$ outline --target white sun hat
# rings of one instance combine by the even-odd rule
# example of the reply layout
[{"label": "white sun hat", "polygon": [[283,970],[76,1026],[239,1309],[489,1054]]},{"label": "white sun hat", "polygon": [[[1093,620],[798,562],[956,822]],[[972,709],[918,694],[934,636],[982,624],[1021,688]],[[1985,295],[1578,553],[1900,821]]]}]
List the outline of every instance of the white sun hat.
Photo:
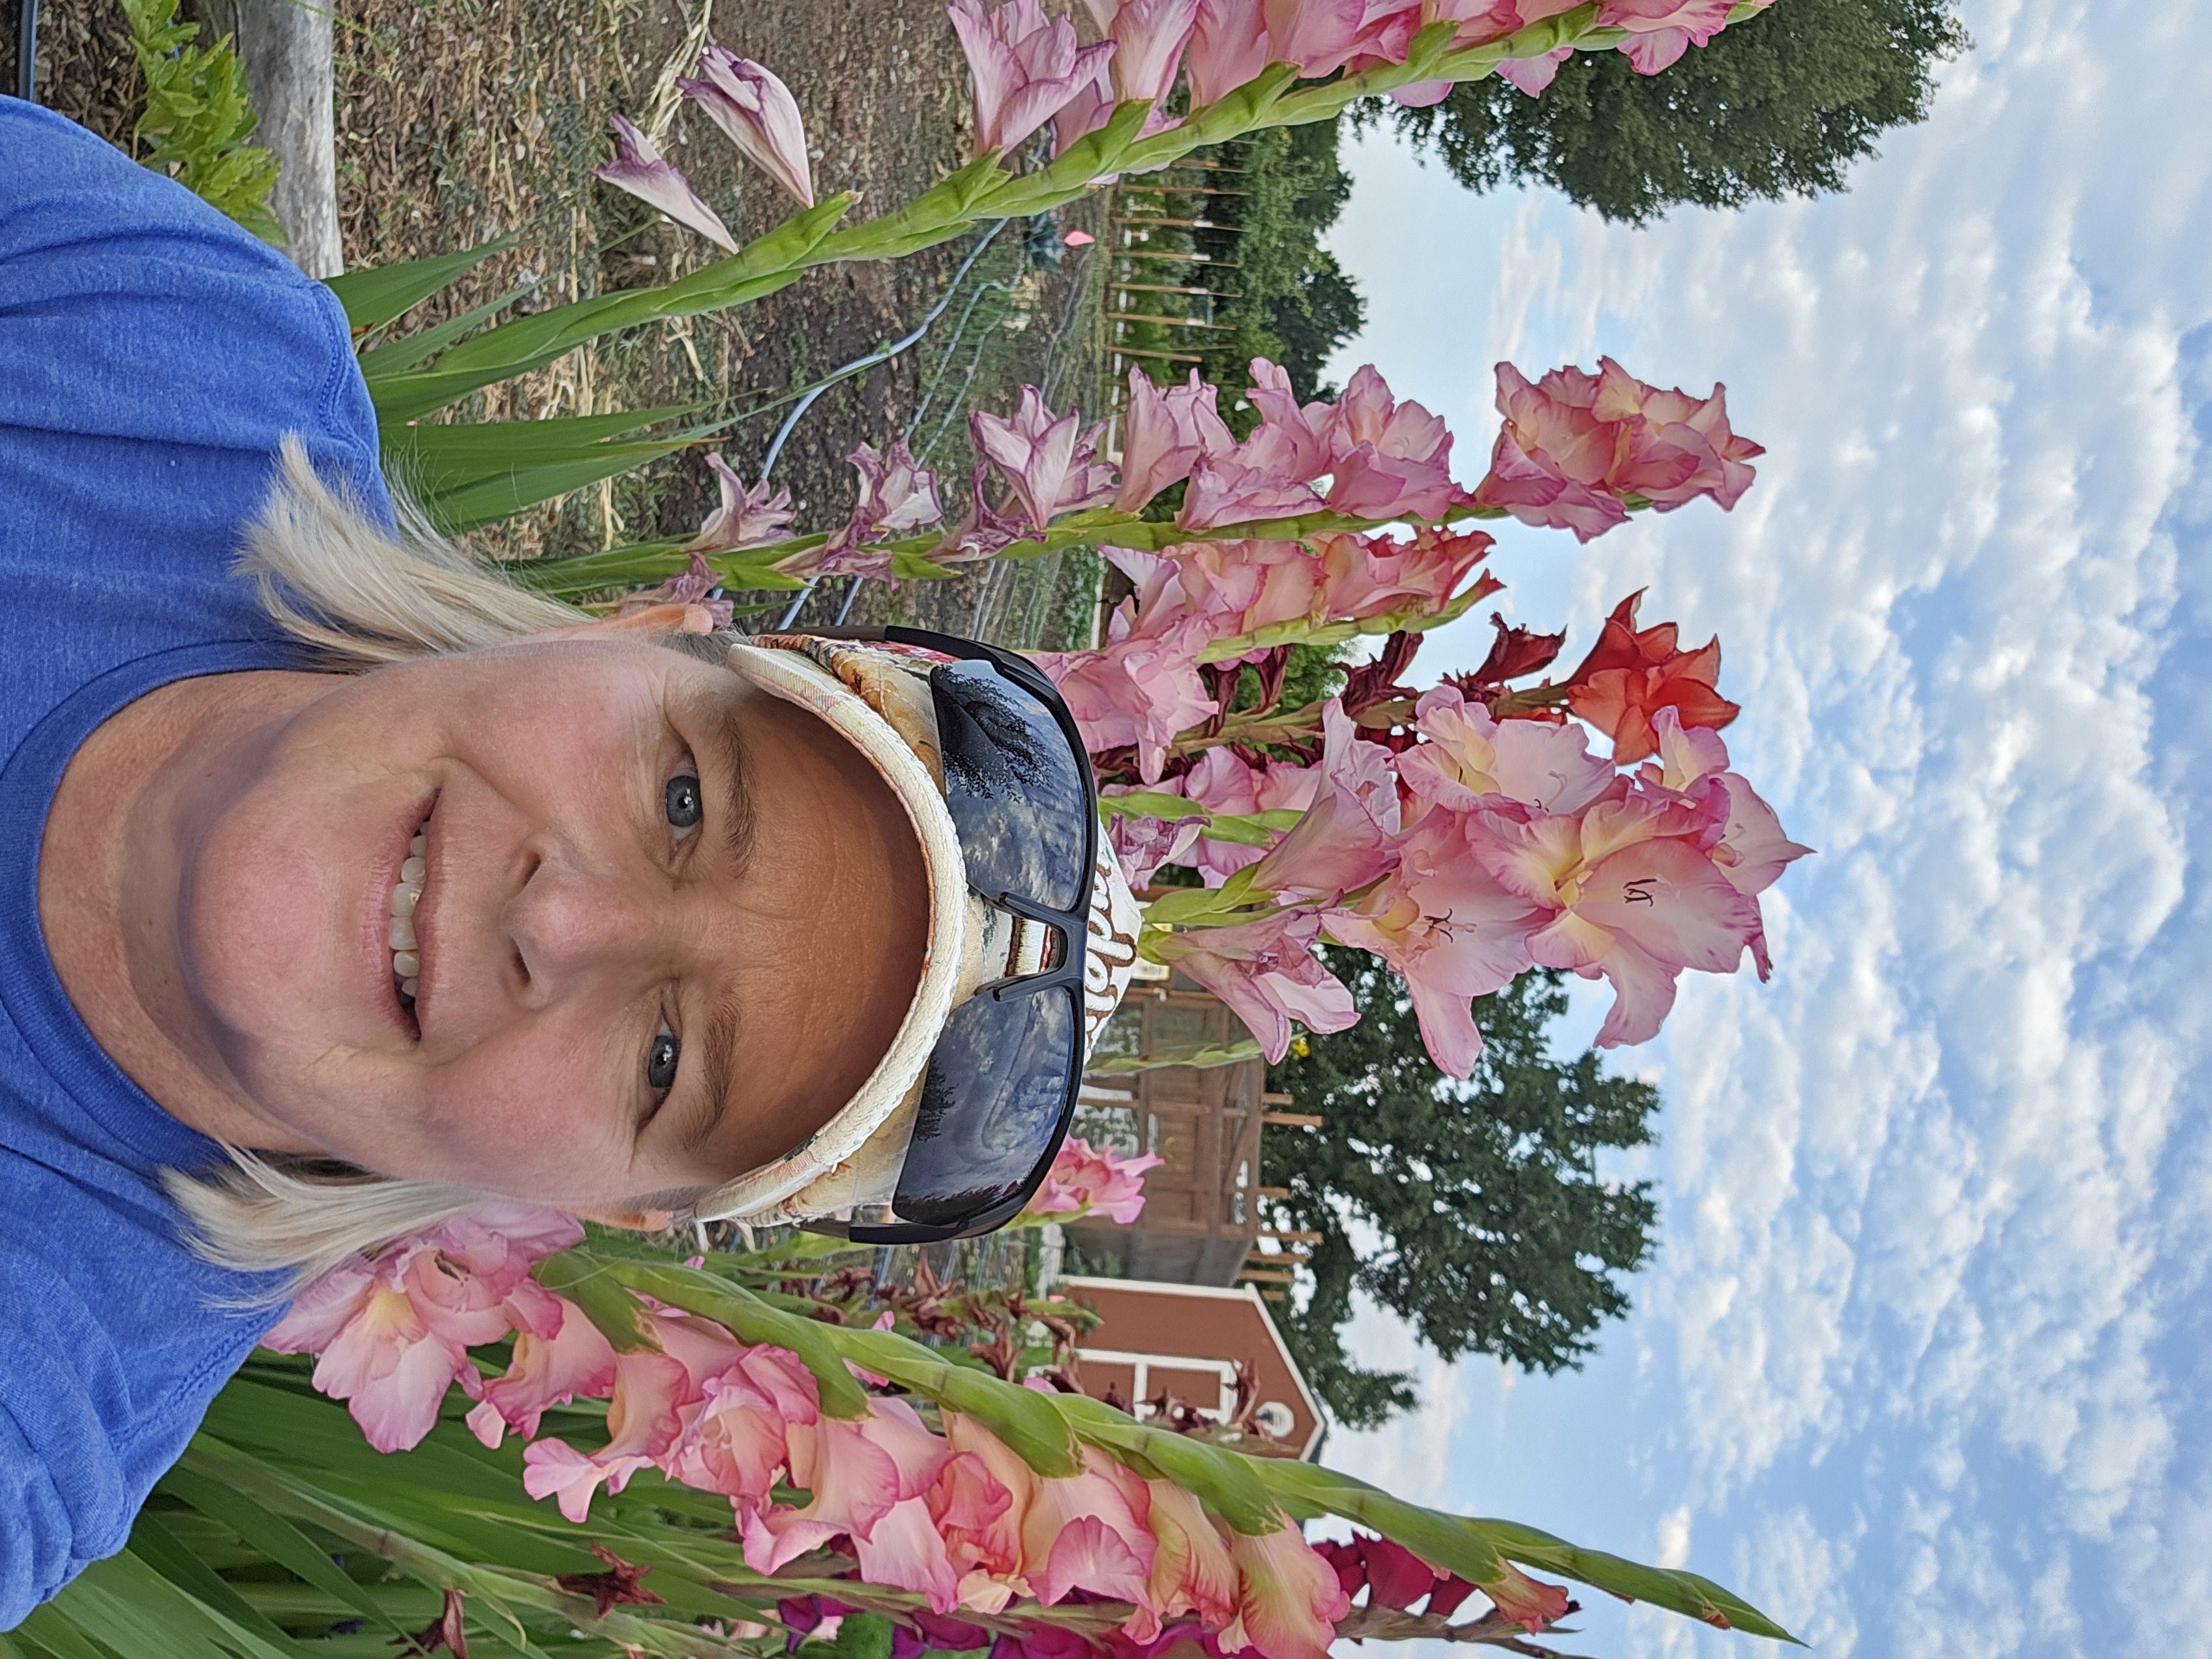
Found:
[{"label": "white sun hat", "polygon": [[[868,1079],[836,1114],[788,1153],[737,1176],[699,1201],[693,1212],[700,1220],[735,1219],[756,1225],[847,1215],[858,1206],[889,1203],[908,1152],[927,1065],[953,1011],[980,986],[1043,969],[1050,929],[987,902],[969,889],[957,833],[944,794],[944,768],[929,672],[949,658],[911,645],[768,634],[730,647],[726,665],[747,681],[817,715],[866,756],[904,807],[920,842],[929,889],[929,928],[921,979],[897,1033]],[[1098,836],[1084,950],[1084,1052],[1088,1055],[1133,975],[1141,913],[1103,834]]]}]

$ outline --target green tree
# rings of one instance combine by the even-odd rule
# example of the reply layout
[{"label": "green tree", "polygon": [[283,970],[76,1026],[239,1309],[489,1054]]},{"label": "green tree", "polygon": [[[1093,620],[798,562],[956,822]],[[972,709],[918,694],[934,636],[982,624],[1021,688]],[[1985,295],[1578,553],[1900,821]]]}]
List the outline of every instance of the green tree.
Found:
[{"label": "green tree", "polygon": [[1497,76],[1459,86],[1438,106],[1396,112],[1401,129],[1433,149],[1456,178],[1476,191],[1507,183],[1547,184],[1610,218],[1642,223],[1682,203],[1735,208],[1755,198],[1796,197],[1843,189],[1850,163],[1873,152],[1882,131],[1926,117],[1936,67],[1968,45],[1950,0],[1785,0],[1732,27],[1658,76],[1638,76],[1620,52],[1577,53],[1560,65],[1556,80],[1540,98],[1530,98]]},{"label": "green tree", "polygon": [[1271,1071],[1270,1085],[1328,1120],[1322,1132],[1273,1132],[1264,1143],[1264,1184],[1289,1192],[1273,1206],[1277,1224],[1322,1235],[1311,1255],[1312,1292],[1301,1308],[1285,1304],[1279,1321],[1310,1383],[1341,1423],[1370,1427],[1415,1402],[1409,1376],[1361,1366],[1343,1341],[1355,1290],[1398,1314],[1442,1358],[1485,1352],[1543,1372],[1577,1365],[1595,1346],[1594,1332],[1631,1305],[1622,1279],[1648,1259],[1656,1212],[1647,1184],[1601,1178],[1595,1167],[1601,1152],[1649,1144],[1660,1098],[1650,1084],[1606,1075],[1595,1052],[1563,1060],[1551,1054],[1547,1030],[1567,1002],[1558,974],[1534,972],[1474,1006],[1486,1047],[1474,1077],[1463,1084],[1443,1076],[1426,1057],[1403,985],[1364,952],[1326,947],[1329,965],[1352,988],[1364,1017],[1346,1032],[1305,1038],[1303,1049]]}]

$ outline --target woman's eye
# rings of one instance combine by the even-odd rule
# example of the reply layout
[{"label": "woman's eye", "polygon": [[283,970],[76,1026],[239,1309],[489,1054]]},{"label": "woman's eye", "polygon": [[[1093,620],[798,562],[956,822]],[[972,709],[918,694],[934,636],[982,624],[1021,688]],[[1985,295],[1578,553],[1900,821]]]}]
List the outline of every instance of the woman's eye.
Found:
[{"label": "woman's eye", "polygon": [[657,1096],[665,1096],[672,1086],[677,1076],[681,1049],[680,1041],[664,1024],[657,1032],[648,1049],[646,1080]]},{"label": "woman's eye", "polygon": [[664,788],[664,811],[669,825],[679,830],[687,830],[697,826],[702,816],[703,808],[699,779],[690,773],[680,773],[668,779]]}]

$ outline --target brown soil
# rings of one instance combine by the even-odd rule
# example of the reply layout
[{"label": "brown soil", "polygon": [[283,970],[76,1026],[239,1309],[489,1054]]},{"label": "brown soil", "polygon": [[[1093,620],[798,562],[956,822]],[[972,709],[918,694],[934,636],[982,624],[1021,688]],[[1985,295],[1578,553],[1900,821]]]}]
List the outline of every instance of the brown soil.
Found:
[{"label": "brown soil", "polygon": [[[376,264],[470,246],[520,228],[518,242],[415,314],[425,325],[536,280],[524,309],[667,280],[717,256],[712,246],[589,176],[608,157],[607,116],[621,111],[651,132],[741,240],[776,222],[789,204],[677,94],[672,85],[708,38],[769,64],[791,85],[807,121],[817,191],[859,191],[861,215],[887,211],[965,160],[969,141],[965,66],[936,0],[362,0],[341,12],[337,64],[340,216],[349,264]],[[753,477],[792,392],[908,331],[938,300],[967,248],[964,240],[892,263],[833,266],[757,305],[606,339],[464,406],[466,419],[544,417],[706,401],[738,418],[719,447],[742,475]],[[832,387],[799,422],[775,467],[807,525],[841,519],[851,498],[846,453],[897,435],[927,398],[930,411],[913,439],[954,487],[968,467],[965,437],[946,407],[1004,407],[1022,380],[1049,380],[1062,404],[1100,401],[1093,357],[1096,273],[1079,258],[1054,270],[1024,256],[1024,226],[1006,226],[931,334],[915,349]],[[695,528],[715,497],[703,453],[685,453],[472,535],[480,550],[505,556],[571,553]],[[1037,565],[863,595],[854,617],[900,616],[1033,643],[1074,625],[1087,572]],[[122,143],[141,94],[114,0],[46,0],[40,50],[42,100]],[[1068,227],[1092,224],[1095,204],[1063,216]]]}]

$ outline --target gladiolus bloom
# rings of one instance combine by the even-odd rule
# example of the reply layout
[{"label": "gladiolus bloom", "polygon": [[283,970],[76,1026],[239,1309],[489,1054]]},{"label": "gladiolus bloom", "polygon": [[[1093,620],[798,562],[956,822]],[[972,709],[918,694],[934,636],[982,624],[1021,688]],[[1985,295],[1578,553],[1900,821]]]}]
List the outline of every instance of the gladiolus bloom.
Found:
[{"label": "gladiolus bloom", "polygon": [[1134,1222],[1144,1206],[1143,1174],[1164,1162],[1158,1155],[1124,1157],[1107,1148],[1094,1148],[1082,1138],[1072,1136],[1064,1140],[1042,1186],[1030,1201],[1025,1212],[1029,1216],[1065,1215],[1072,1219],[1096,1212],[1121,1225]]},{"label": "gladiolus bloom", "polygon": [[673,1447],[682,1427],[678,1410],[691,1392],[690,1379],[681,1364],[665,1354],[643,1350],[617,1356],[615,1382],[607,1414],[610,1443],[599,1451],[586,1456],[556,1437],[533,1441],[525,1450],[524,1490],[534,1499],[554,1496],[565,1518],[580,1524],[586,1519],[592,1498],[603,1482],[611,1493],[619,1493],[635,1473],[659,1461]]},{"label": "gladiolus bloom", "polygon": [[1399,755],[1398,777],[1416,798],[1456,812],[1472,811],[1488,797],[1498,797],[1553,813],[1577,813],[1612,787],[1618,775],[1613,762],[1589,753],[1583,732],[1571,726],[1517,720],[1498,721],[1480,704],[1468,704],[1458,689],[1443,685],[1424,694],[1415,707],[1415,725],[1426,741]]},{"label": "gladiolus bloom", "polygon": [[1626,28],[1631,36],[1620,47],[1638,75],[1655,76],[1673,64],[1692,46],[1702,47],[1727,26],[1734,0],[1601,0],[1598,27]]},{"label": "gladiolus bloom", "polygon": [[1200,0],[1186,60],[1192,108],[1207,106],[1257,76],[1271,60],[1262,0]]},{"label": "gladiolus bloom", "polygon": [[708,455],[707,464],[716,474],[720,492],[720,505],[711,513],[685,550],[701,553],[735,551],[773,543],[788,535],[793,518],[789,489],[772,489],[765,477],[750,488],[720,455]]},{"label": "gladiolus bloom", "polygon": [[1148,782],[1159,779],[1168,750],[1179,733],[1213,716],[1218,705],[1207,696],[1195,667],[1195,655],[1207,636],[1201,619],[1188,619],[1159,636],[1134,632],[1124,611],[1112,619],[1107,644],[1099,650],[1037,654],[1032,659],[1054,681],[1077,722],[1087,748],[1094,753],[1127,745],[1136,749],[1139,775]]},{"label": "gladiolus bloom", "polygon": [[719,216],[695,193],[684,175],[660,156],[656,148],[632,122],[618,113],[610,117],[617,149],[614,161],[593,171],[595,176],[636,197],[734,253],[738,245]]},{"label": "gladiolus bloom", "polygon": [[735,146],[804,208],[811,208],[815,202],[804,127],[796,100],[782,81],[763,66],[710,43],[699,59],[696,76],[678,77],[675,84],[683,94],[696,100]]},{"label": "gladiolus bloom", "polygon": [[1622,498],[1639,497],[1666,512],[1708,495],[1725,509],[1732,507],[1754,478],[1747,460],[1763,453],[1760,447],[1732,433],[1721,386],[1705,399],[1646,386],[1607,357],[1595,376],[1571,367],[1553,371],[1532,386],[1510,364],[1498,364],[1498,406],[1507,420],[1494,448],[1492,471],[1475,492],[1478,501],[1505,509],[1528,523],[1571,529],[1584,542],[1626,519]]},{"label": "gladiolus bloom", "polygon": [[1161,388],[1139,368],[1132,367],[1129,375],[1130,401],[1124,422],[1121,483],[1114,503],[1122,512],[1139,512],[1159,493],[1189,477],[1193,466],[1203,456],[1227,453],[1236,445],[1216,410],[1217,389],[1192,369],[1187,386]]},{"label": "gladiolus bloom", "polygon": [[1322,927],[1316,913],[1287,906],[1257,921],[1225,927],[1193,928],[1175,933],[1153,945],[1158,956],[1220,997],[1260,1042],[1270,1063],[1279,1062],[1288,1051],[1294,1018],[1316,1033],[1341,1030],[1358,1022],[1358,1014],[1349,991],[1311,952]]},{"label": "gladiolus bloom", "polygon": [[1577,817],[1532,815],[1524,820],[1485,811],[1472,844],[1499,885],[1538,904],[1547,914],[1528,940],[1535,963],[1608,980],[1616,997],[1595,1040],[1599,1048],[1642,1042],[1655,1035],[1674,1001],[1676,978],[1684,969],[1731,972],[1761,927],[1757,902],[1729,882],[1707,853],[1718,829],[1712,807],[1634,797],[1596,804]]},{"label": "gladiolus bloom", "polygon": [[863,545],[880,538],[899,536],[937,522],[943,516],[937,473],[916,463],[904,438],[892,441],[882,453],[863,441],[847,459],[860,477],[860,496],[844,526],[822,548],[797,554],[778,562],[778,569],[790,574],[846,574],[888,578],[891,556]]},{"label": "gladiolus bloom", "polygon": [[1015,416],[1009,420],[981,410],[970,415],[970,428],[978,453],[1006,480],[1027,514],[1030,528],[1039,532],[1061,514],[1102,504],[1112,498],[1116,480],[1113,467],[1095,464],[1103,423],[1083,428],[1076,410],[1056,417],[1045,405],[1038,387],[1024,386]]},{"label": "gladiolus bloom", "polygon": [[1568,706],[1576,715],[1607,732],[1613,741],[1614,762],[1625,765],[1655,753],[1657,742],[1652,718],[1662,708],[1672,708],[1685,727],[1722,727],[1732,721],[1741,709],[1717,692],[1721,650],[1717,638],[1693,652],[1680,650],[1678,627],[1671,622],[1638,631],[1635,624],[1642,591],[1624,599],[1607,619],[1595,646],[1570,678]]},{"label": "gladiolus bloom", "polygon": [[975,99],[977,155],[1007,151],[1033,133],[1092,84],[1116,49],[1111,41],[1080,48],[1073,26],[1063,16],[1047,21],[1038,0],[1011,0],[988,11],[981,0],[953,0],[948,11],[973,76]]},{"label": "gladiolus bloom", "polygon": [[1224,1654],[1254,1650],[1265,1659],[1326,1659],[1335,1634],[1335,1622],[1350,1610],[1350,1603],[1332,1566],[1307,1543],[1296,1523],[1286,1523],[1280,1530],[1256,1537],[1232,1534],[1229,1549],[1238,1571],[1237,1616],[1218,1638]]}]

